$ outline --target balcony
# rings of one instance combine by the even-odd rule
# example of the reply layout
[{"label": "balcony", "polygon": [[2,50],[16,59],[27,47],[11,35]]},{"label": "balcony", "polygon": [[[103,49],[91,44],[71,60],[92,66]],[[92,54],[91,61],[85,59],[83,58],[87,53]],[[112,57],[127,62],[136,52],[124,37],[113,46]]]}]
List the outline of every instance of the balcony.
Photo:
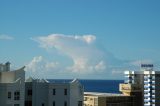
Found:
[{"label": "balcony", "polygon": [[150,87],[150,85],[144,85],[145,90],[146,89],[149,89]]},{"label": "balcony", "polygon": [[151,90],[153,91],[151,92],[155,94],[155,90]]},{"label": "balcony", "polygon": [[150,102],[146,102],[145,101],[144,106],[150,106],[152,104]]},{"label": "balcony", "polygon": [[152,85],[152,88],[155,89],[155,85]]},{"label": "balcony", "polygon": [[150,78],[154,80],[155,78],[155,76],[153,76]]},{"label": "balcony", "polygon": [[150,78],[148,76],[144,76],[144,80],[148,80]]},{"label": "balcony", "polygon": [[155,84],[155,81],[152,81],[152,84]]},{"label": "balcony", "polygon": [[144,81],[144,84],[147,85],[151,82],[148,81]]},{"label": "balcony", "polygon": [[155,95],[152,95],[152,98],[155,98]]},{"label": "balcony", "polygon": [[147,90],[144,90],[144,93],[149,93],[151,91]]},{"label": "balcony", "polygon": [[153,98],[152,103],[155,103],[155,100]]},{"label": "balcony", "polygon": [[150,93],[146,93],[148,94],[144,94],[144,97],[150,97]]},{"label": "balcony", "polygon": [[152,100],[149,98],[145,99],[144,98],[144,102],[150,102]]}]

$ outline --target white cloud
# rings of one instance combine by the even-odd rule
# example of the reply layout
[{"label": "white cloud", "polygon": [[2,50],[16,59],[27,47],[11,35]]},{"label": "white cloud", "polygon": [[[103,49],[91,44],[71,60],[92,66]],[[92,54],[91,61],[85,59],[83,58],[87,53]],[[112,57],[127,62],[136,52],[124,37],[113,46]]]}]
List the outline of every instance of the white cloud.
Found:
[{"label": "white cloud", "polygon": [[[59,63],[57,62],[53,62],[47,61],[41,56],[35,56],[37,57],[33,57],[33,58],[26,66],[26,70],[30,77],[31,76],[37,76],[42,77],[45,73],[47,76],[48,72],[54,72],[57,71],[58,67],[59,69]],[[52,73],[48,73],[50,74]]]},{"label": "white cloud", "polygon": [[84,41],[89,44],[94,42],[96,40],[96,36],[92,35],[85,35],[81,36],[76,36],[73,38],[78,39]]},{"label": "white cloud", "polygon": [[0,40],[13,40],[14,38],[10,36],[6,35],[2,35],[4,34],[0,35]]},{"label": "white cloud", "polygon": [[[46,70],[49,70],[51,74],[54,70],[54,74],[56,72],[57,76],[60,75],[72,76],[76,77],[76,75],[81,77],[83,76],[87,76],[84,78],[88,78],[88,76],[92,76],[92,79],[95,75],[97,78],[101,78],[101,76],[104,78],[114,78],[114,77],[118,78],[122,78],[123,76],[123,72],[126,70],[134,70],[139,69],[140,63],[143,62],[149,62],[149,60],[137,61],[120,60],[114,57],[114,55],[107,51],[99,48],[98,46],[97,48],[96,36],[92,35],[81,35],[83,36],[75,35],[54,34],[50,34],[52,35],[36,37],[31,39],[39,43],[39,46],[46,49],[47,50],[54,50],[58,51],[59,55],[57,56],[61,56],[62,60],[69,63],[67,65],[62,62],[56,62],[55,60],[49,61],[45,61],[45,59],[41,56],[33,58],[33,59],[28,65],[28,70],[31,70],[32,72],[43,73],[45,69]],[[68,57],[64,59],[63,58],[63,57]]]},{"label": "white cloud", "polygon": [[105,54],[102,50],[98,49],[94,44],[95,39],[96,41],[96,36],[92,35],[85,35],[81,36],[75,35],[69,35],[57,34],[53,34],[51,35],[34,38],[32,38],[32,39],[40,44],[40,47],[42,47],[46,49],[55,49],[61,53],[67,56],[72,60],[73,64],[69,66],[64,67],[64,70],[66,70],[70,72],[81,73],[89,73],[102,71],[106,70],[106,66],[105,60],[106,62]]},{"label": "white cloud", "polygon": [[106,69],[106,65],[104,61],[100,61],[95,67],[96,70],[105,70]]}]

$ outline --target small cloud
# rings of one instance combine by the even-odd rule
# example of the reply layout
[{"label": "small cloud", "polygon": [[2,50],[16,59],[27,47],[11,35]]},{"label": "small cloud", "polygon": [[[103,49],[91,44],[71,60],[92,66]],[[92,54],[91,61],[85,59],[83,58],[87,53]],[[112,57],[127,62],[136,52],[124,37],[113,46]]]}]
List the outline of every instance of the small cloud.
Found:
[{"label": "small cloud", "polygon": [[4,34],[0,35],[0,40],[13,40],[14,38],[10,36],[6,35],[2,35]]},{"label": "small cloud", "polygon": [[106,69],[106,65],[104,61],[100,61],[95,67],[96,70],[105,70]]},{"label": "small cloud", "polygon": [[29,75],[30,76],[36,76],[40,77],[46,74],[47,76],[47,74],[51,74],[52,73],[47,73],[51,71],[51,72],[55,71],[53,72],[57,71],[57,70],[59,67],[59,63],[57,62],[51,62],[46,60],[41,56],[34,56],[36,57],[32,57],[34,58],[29,62],[28,63],[26,66],[26,71]]},{"label": "small cloud", "polygon": [[96,36],[92,35],[85,35],[81,36],[75,36],[75,39],[78,39],[84,41],[89,44],[94,42],[96,40]]}]

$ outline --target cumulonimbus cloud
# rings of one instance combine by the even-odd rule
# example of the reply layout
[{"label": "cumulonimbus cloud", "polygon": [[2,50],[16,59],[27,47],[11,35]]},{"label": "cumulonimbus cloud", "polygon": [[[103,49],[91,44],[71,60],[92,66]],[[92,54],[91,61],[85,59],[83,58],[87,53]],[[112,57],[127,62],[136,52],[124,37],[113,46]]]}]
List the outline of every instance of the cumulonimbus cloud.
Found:
[{"label": "cumulonimbus cloud", "polygon": [[112,78],[114,76],[118,77],[122,77],[123,75],[123,71],[126,70],[131,69],[135,69],[135,67],[138,67],[139,61],[126,61],[115,58],[113,54],[105,50],[101,49],[97,47],[96,36],[94,35],[74,35],[54,34],[50,34],[52,35],[45,36],[41,36],[33,38],[31,39],[39,43],[39,46],[47,50],[53,50],[53,49],[59,52],[60,54],[59,56],[63,55],[63,56],[59,58],[63,58],[65,55],[67,58],[61,60],[68,62],[72,62],[70,64],[64,65],[64,63],[54,61],[47,61],[41,56],[36,56],[29,62],[27,66],[27,70],[33,72],[38,72],[42,73],[46,72],[45,70],[49,71],[50,72],[57,72],[57,74],[71,73],[69,74],[71,75],[75,74],[79,75],[94,74],[98,74],[104,77]]},{"label": "cumulonimbus cloud", "polygon": [[[96,47],[94,43],[96,39],[96,36],[92,35],[81,35],[83,36],[76,35],[72,35],[56,34],[52,34],[47,36],[42,36],[34,38],[32,38],[32,39],[40,44],[40,47],[47,49],[53,49],[53,48],[69,57],[72,60],[73,64],[64,68],[64,69],[69,71],[71,72],[86,73],[103,71],[107,68],[106,67],[105,53]],[[65,61],[67,61],[66,59]]]}]

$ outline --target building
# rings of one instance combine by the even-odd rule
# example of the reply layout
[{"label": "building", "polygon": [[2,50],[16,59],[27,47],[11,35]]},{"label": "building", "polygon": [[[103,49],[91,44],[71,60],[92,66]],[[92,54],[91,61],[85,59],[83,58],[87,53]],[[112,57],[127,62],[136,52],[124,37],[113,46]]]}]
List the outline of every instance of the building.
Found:
[{"label": "building", "polygon": [[56,81],[50,82],[46,80],[42,79],[36,79],[30,78],[26,80],[25,87],[25,96],[26,100],[25,102],[25,106],[82,106],[83,102],[83,86],[81,85],[77,79],[75,79],[72,81]]},{"label": "building", "polygon": [[135,101],[134,105],[135,103],[135,106],[142,106],[143,101],[142,96],[142,90],[140,89],[142,89],[139,85],[135,84],[130,84],[126,83],[128,84],[123,83],[125,84],[120,84],[119,87],[119,89],[124,95],[129,96],[134,96],[135,97],[134,101]]},{"label": "building", "polygon": [[75,79],[71,81],[63,82],[59,82],[57,81],[51,82],[47,80],[43,79],[34,79],[30,77],[25,82],[25,73],[24,68],[26,67],[23,67],[17,70],[10,71],[10,63],[8,62],[5,64],[0,64],[0,106],[82,106],[83,104],[83,87],[77,79]]},{"label": "building", "polygon": [[137,106],[133,103],[135,103],[134,100],[134,96],[129,96],[121,94],[104,93],[89,92],[85,92],[84,95],[84,106]]},{"label": "building", "polygon": [[[160,106],[160,71],[154,71],[153,69],[153,65],[151,64],[142,64],[141,67],[141,71],[125,71],[125,84],[120,84],[120,90],[123,94],[128,95],[135,95],[137,99],[137,103],[138,102],[140,103],[136,106]],[[142,102],[142,103],[139,102],[143,101]]]},{"label": "building", "polygon": [[24,67],[21,68],[17,70],[11,71],[10,70],[10,63],[8,62],[5,64],[0,64],[0,106],[24,106],[25,96],[24,97],[25,93],[24,93],[25,91],[25,76]]}]

